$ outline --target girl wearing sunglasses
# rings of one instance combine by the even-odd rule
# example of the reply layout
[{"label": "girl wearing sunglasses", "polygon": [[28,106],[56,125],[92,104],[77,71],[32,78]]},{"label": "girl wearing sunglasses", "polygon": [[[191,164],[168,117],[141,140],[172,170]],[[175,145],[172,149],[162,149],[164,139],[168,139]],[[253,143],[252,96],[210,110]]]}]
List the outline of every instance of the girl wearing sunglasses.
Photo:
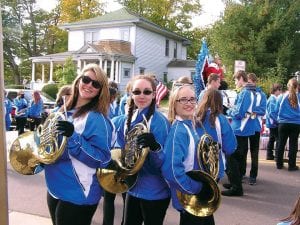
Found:
[{"label": "girl wearing sunglasses", "polygon": [[136,124],[144,121],[144,117],[147,122],[149,130],[149,133],[145,133],[137,136],[137,142],[140,147],[149,147],[150,151],[141,169],[139,170],[136,183],[127,193],[125,204],[124,217],[124,225],[162,225],[170,199],[170,190],[161,173],[160,168],[162,164],[163,154],[163,145],[168,133],[169,127],[169,123],[163,114],[156,110],[155,92],[156,88],[153,78],[146,75],[140,75],[134,77],[131,82],[130,97],[128,105],[128,114],[119,116],[112,119],[117,129],[117,145],[119,145],[123,150],[125,146],[125,139],[126,133],[132,129]]},{"label": "girl wearing sunglasses", "polygon": [[111,158],[110,151],[113,126],[107,118],[107,114],[109,107],[109,96],[108,83],[106,75],[96,64],[88,64],[82,71],[81,75],[76,78],[72,85],[71,94],[59,111],[67,115],[67,120],[63,121],[58,121],[56,125],[59,133],[68,137],[66,146],[62,155],[55,163],[48,165],[44,165],[45,169],[45,176],[48,190],[47,199],[48,206],[53,224],[60,225],[90,225],[102,194],[102,189],[99,185],[95,174],[97,168],[105,168],[109,163]]}]

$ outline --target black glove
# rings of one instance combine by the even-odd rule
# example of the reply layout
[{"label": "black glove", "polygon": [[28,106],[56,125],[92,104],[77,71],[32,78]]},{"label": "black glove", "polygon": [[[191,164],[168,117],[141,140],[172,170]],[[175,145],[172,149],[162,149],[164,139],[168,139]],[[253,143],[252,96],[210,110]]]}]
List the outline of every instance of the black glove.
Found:
[{"label": "black glove", "polygon": [[67,121],[57,121],[56,126],[56,128],[59,132],[61,134],[64,136],[68,137],[72,136],[72,135],[74,131],[74,126],[71,122]]},{"label": "black glove", "polygon": [[197,194],[201,200],[202,201],[206,202],[212,198],[214,194],[212,189],[208,183],[206,182],[202,182],[202,187],[201,191]]},{"label": "black glove", "polygon": [[154,136],[153,133],[144,133],[140,135],[137,138],[137,144],[141,146],[142,147],[149,147],[151,151],[158,151],[156,150],[160,149],[160,144],[156,141]]}]

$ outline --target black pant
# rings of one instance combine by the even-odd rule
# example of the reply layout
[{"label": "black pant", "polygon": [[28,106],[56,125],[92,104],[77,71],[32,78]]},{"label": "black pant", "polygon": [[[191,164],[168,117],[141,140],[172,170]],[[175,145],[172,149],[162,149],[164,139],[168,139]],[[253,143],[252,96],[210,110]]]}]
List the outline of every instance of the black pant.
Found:
[{"label": "black pant", "polygon": [[[257,177],[258,169],[259,148],[260,134],[260,132],[255,132],[255,134],[250,136],[249,135],[250,148],[251,160],[251,164],[250,177],[255,178]],[[242,176],[246,175],[247,160],[248,148],[248,141],[247,144],[247,148],[243,148],[243,160],[241,164],[241,174]]]},{"label": "black pant", "polygon": [[270,131],[269,136],[269,140],[267,146],[267,157],[273,158],[272,157],[274,156],[273,151],[274,147],[274,143],[276,142],[275,153],[275,157],[277,157],[277,153],[276,151],[278,143],[278,127],[274,128],[269,128]]},{"label": "black pant", "polygon": [[[115,210],[114,203],[116,195],[106,191],[104,191],[103,211],[103,221],[102,225],[113,225],[114,223]],[[122,193],[123,203],[123,214],[122,218],[121,225],[123,225],[124,221],[124,211],[125,203],[126,193]]]},{"label": "black pant", "polygon": [[181,213],[180,211],[180,224],[178,225],[215,225],[214,219],[213,215],[205,217],[198,217],[191,214],[186,211],[182,211]]},{"label": "black pant", "polygon": [[18,135],[23,134],[24,132],[25,126],[27,122],[27,117],[15,117],[16,121],[16,130],[18,131]]},{"label": "black pant", "polygon": [[124,225],[163,225],[163,221],[165,217],[166,213],[170,200],[170,198],[168,198],[160,200],[146,200],[139,198],[134,197],[127,194],[126,198],[125,207],[124,221]]},{"label": "black pant", "polygon": [[288,138],[289,138],[289,149],[288,158],[289,156],[288,163],[289,167],[295,167],[296,165],[296,159],[298,148],[298,138],[300,129],[300,125],[296,124],[286,123],[280,123],[278,127],[278,132],[279,140],[277,152],[277,158],[276,163],[278,167],[282,167],[283,165],[283,158],[285,146]]},{"label": "black pant", "polygon": [[59,199],[53,198],[48,192],[47,194],[47,199],[48,207],[51,217],[53,225],[90,225],[92,221],[92,218],[97,208],[98,204],[92,205],[79,205],[73,204],[69,202],[63,201]]},{"label": "black pant", "polygon": [[29,129],[32,131],[36,130],[34,129],[36,128],[41,124],[42,118],[28,118]]},{"label": "black pant", "polygon": [[236,136],[237,142],[237,148],[235,152],[227,157],[227,168],[226,172],[230,183],[231,183],[233,189],[237,191],[241,191],[243,190],[242,185],[242,176],[241,172],[242,170],[243,156],[243,152],[245,152],[245,149],[248,149],[248,136]]}]

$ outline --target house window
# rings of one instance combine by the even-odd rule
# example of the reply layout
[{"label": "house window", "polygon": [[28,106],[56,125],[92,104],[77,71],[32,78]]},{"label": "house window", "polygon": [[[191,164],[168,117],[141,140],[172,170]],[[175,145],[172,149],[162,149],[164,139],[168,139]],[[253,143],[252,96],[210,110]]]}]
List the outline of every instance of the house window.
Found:
[{"label": "house window", "polygon": [[166,39],[165,48],[165,56],[169,56],[169,41],[170,40]]},{"label": "house window", "polygon": [[130,68],[123,68],[123,78],[130,78],[131,70]]},{"label": "house window", "polygon": [[174,57],[176,60],[177,56],[177,42],[175,42],[174,45]]},{"label": "house window", "polygon": [[94,31],[86,31],[85,34],[85,44],[88,43],[96,43],[98,40],[98,32]]},{"label": "house window", "polygon": [[142,75],[145,73],[145,68],[144,67],[140,67],[139,69],[139,71],[140,69],[139,74]]},{"label": "house window", "polygon": [[121,40],[128,41],[129,41],[129,29],[127,28],[125,29],[120,29],[120,32]]}]

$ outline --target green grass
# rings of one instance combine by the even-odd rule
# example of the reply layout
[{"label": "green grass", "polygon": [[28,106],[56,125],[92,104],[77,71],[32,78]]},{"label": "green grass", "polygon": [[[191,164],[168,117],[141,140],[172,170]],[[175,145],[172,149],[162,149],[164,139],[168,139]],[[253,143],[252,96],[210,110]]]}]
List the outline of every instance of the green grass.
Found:
[{"label": "green grass", "polygon": [[168,99],[163,99],[162,101],[161,99],[160,106],[160,107],[167,108],[168,106],[168,101],[169,103]]}]

